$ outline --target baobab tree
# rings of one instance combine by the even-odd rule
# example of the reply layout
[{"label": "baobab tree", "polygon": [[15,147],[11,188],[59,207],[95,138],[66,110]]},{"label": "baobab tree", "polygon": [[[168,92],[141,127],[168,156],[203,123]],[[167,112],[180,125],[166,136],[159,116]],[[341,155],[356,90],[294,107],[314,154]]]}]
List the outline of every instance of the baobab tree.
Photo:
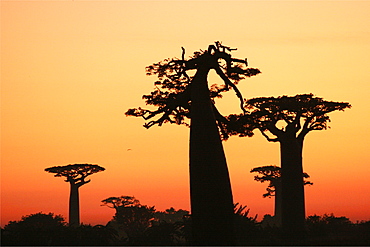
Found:
[{"label": "baobab tree", "polygon": [[338,110],[342,111],[347,108],[351,107],[350,103],[326,101],[319,97],[315,97],[312,93],[293,96],[267,97],[255,98],[246,101],[246,108],[249,110],[249,114],[231,115],[227,118],[232,119],[234,127],[229,129],[229,135],[237,134],[244,136],[249,133],[251,128],[257,128],[269,142],[280,142],[281,170],[282,196],[282,225],[286,238],[300,238],[305,235],[304,225],[305,217],[305,211],[303,173],[302,160],[303,143],[307,134],[314,130],[324,130],[328,128],[328,123],[330,120],[328,113]]},{"label": "baobab tree", "polygon": [[[148,95],[143,96],[147,105],[153,105],[157,109],[151,110],[140,108],[129,109],[125,114],[129,116],[140,116],[150,121],[143,126],[149,128],[154,125],[161,125],[167,122],[190,126],[190,187],[193,240],[195,245],[232,245],[234,242],[232,222],[233,216],[233,201],[228,169],[219,131],[224,136],[225,132],[224,121],[228,121],[219,112],[214,103],[214,98],[221,97],[221,93],[234,89],[240,101],[241,108],[243,109],[243,98],[236,85],[240,80],[260,73],[259,69],[247,68],[247,60],[233,58],[230,53],[234,49],[224,46],[219,42],[214,45],[210,45],[206,51],[198,51],[188,59],[184,59],[185,51],[183,47],[182,59],[167,59],[146,68],[147,75],[157,75],[159,80],[155,82],[156,89]],[[213,85],[209,88],[208,83],[208,73],[213,69],[225,84],[221,86]],[[186,73],[190,70],[196,70],[195,75],[190,76]],[[190,124],[186,121],[190,118]]]},{"label": "baobab tree", "polygon": [[80,224],[79,196],[79,187],[85,184],[90,182],[92,180],[85,180],[87,176],[89,176],[95,173],[100,172],[106,169],[98,165],[88,164],[72,164],[64,166],[57,166],[46,168],[45,171],[51,173],[55,173],[54,177],[66,177],[65,182],[70,182],[69,214],[69,226],[79,226]]},{"label": "baobab tree", "polygon": [[135,198],[136,197],[130,196],[122,196],[118,197],[110,197],[103,200],[102,201],[103,204],[100,206],[107,206],[107,207],[116,209],[121,206],[125,207],[130,206],[135,206],[140,205],[140,201]]},{"label": "baobab tree", "polygon": [[[274,221],[276,226],[281,226],[281,201],[282,203],[281,196],[282,191],[281,180],[281,168],[274,165],[265,166],[253,168],[250,172],[252,173],[255,172],[259,174],[254,176],[254,180],[262,183],[269,182],[269,183],[266,189],[267,193],[263,194],[263,198],[270,197],[268,198],[275,197],[274,214]],[[313,183],[305,179],[311,177],[306,173],[304,171],[303,175],[304,181],[303,180],[304,185],[312,185]]]}]

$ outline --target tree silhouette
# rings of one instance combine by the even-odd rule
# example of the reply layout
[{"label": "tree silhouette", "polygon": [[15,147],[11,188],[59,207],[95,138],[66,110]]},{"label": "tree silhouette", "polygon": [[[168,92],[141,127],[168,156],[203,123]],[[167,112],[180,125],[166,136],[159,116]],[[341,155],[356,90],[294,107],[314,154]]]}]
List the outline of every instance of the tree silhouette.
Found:
[{"label": "tree silhouette", "polygon": [[121,206],[135,206],[140,204],[140,201],[135,198],[136,197],[130,196],[121,196],[119,197],[110,197],[101,201],[104,203],[100,206],[105,206],[116,209],[116,210]]},{"label": "tree silhouette", "polygon": [[[250,172],[256,172],[260,174],[255,176],[254,179],[255,180],[262,183],[269,182],[269,184],[266,189],[267,193],[263,194],[263,198],[275,196],[274,219],[276,226],[281,226],[281,195],[282,191],[281,180],[281,168],[277,166],[271,165],[269,166],[265,166],[253,168]],[[313,183],[304,179],[304,185],[312,185]],[[303,178],[309,178],[310,176],[304,172],[303,174]]]},{"label": "tree silhouette", "polygon": [[20,221],[11,221],[5,226],[4,230],[8,233],[5,237],[5,242],[2,241],[1,245],[14,245],[18,246],[27,245],[32,245],[36,246],[43,245],[50,245],[59,239],[60,234],[66,226],[66,223],[61,215],[56,215],[52,213],[44,214],[46,213],[39,212],[39,213],[27,215],[22,217]]},{"label": "tree silhouette", "polygon": [[154,217],[158,222],[177,223],[175,222],[182,221],[184,217],[189,215],[189,212],[186,210],[181,210],[183,209],[176,210],[172,207],[168,209],[167,208],[164,212],[160,211],[155,212]]},{"label": "tree silhouette", "polygon": [[45,214],[41,212],[39,213],[22,216],[21,221],[11,221],[5,226],[4,231],[1,236],[1,246],[98,246],[96,245],[104,246],[111,245],[116,239],[116,232],[112,229],[108,227],[100,225],[93,226],[81,224],[79,227],[69,226],[62,216],[51,213]]},{"label": "tree silhouette", "polygon": [[[230,182],[226,160],[219,132],[225,137],[225,124],[228,120],[221,115],[214,104],[214,98],[221,97],[221,93],[233,89],[240,100],[240,105],[243,110],[243,98],[236,85],[240,80],[260,73],[259,69],[246,68],[248,61],[234,58],[228,53],[235,49],[224,46],[218,41],[214,45],[210,45],[206,51],[195,52],[193,56],[186,61],[185,56],[185,51],[183,47],[182,59],[168,59],[147,67],[146,70],[148,75],[157,75],[159,80],[154,83],[156,87],[154,91],[143,97],[147,105],[153,105],[157,109],[151,110],[140,108],[129,109],[125,114],[129,116],[140,116],[150,121],[144,125],[147,129],[154,125],[161,125],[166,122],[189,125],[187,121],[190,117],[190,188],[193,240],[195,245],[233,245],[232,221],[233,215],[233,202]],[[209,89],[207,78],[211,68],[224,80],[225,85],[212,85]],[[190,70],[196,70],[195,75],[191,77],[186,73]]]},{"label": "tree silhouette", "polygon": [[247,206],[239,204],[240,203],[235,203],[234,206],[234,227],[237,241],[236,245],[240,246],[246,246],[255,245],[254,239],[258,236],[259,224],[257,221],[258,214],[253,217],[249,216],[250,212],[250,210]]},{"label": "tree silhouette", "polygon": [[65,182],[70,182],[69,214],[69,226],[80,226],[79,198],[79,187],[85,184],[90,182],[92,180],[85,180],[87,176],[89,176],[95,173],[106,170],[104,168],[98,165],[88,164],[72,164],[64,166],[57,166],[46,168],[45,171],[51,173],[55,173],[54,177],[66,177]]},{"label": "tree silhouette", "polygon": [[106,199],[102,200],[103,206],[107,206],[116,210],[116,212],[113,218],[113,222],[109,223],[112,225],[117,223],[119,228],[123,230],[123,240],[125,244],[135,245],[140,243],[144,236],[146,230],[151,227],[154,216],[155,210],[154,206],[150,207],[146,205],[142,205],[139,200],[132,196],[122,196],[118,197],[110,197]]},{"label": "tree silhouette", "polygon": [[234,120],[234,125],[239,127],[229,130],[229,134],[238,134],[243,136],[250,131],[251,126],[259,129],[262,134],[268,141],[280,143],[281,165],[282,201],[282,225],[286,237],[303,237],[305,232],[304,228],[305,212],[302,158],[303,142],[305,137],[310,131],[317,130],[323,130],[328,128],[329,117],[328,113],[338,110],[343,110],[352,106],[348,103],[326,101],[321,98],[312,96],[314,94],[303,94],[294,96],[266,97],[256,98],[246,101],[246,107],[251,113],[228,116]]}]

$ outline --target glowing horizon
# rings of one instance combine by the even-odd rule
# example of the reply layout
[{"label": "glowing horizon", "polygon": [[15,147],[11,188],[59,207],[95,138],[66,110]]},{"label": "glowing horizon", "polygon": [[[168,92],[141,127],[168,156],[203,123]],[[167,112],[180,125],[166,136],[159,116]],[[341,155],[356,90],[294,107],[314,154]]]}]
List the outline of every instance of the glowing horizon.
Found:
[{"label": "glowing horizon", "polygon": [[[185,47],[187,57],[217,40],[228,46],[236,47],[235,57],[248,58],[249,67],[261,69],[262,74],[241,81],[239,86],[244,98],[312,93],[329,101],[349,102],[353,107],[344,111],[331,113],[331,130],[310,132],[305,140],[303,158],[304,170],[315,185],[306,187],[306,215],[330,213],[348,217],[353,221],[370,219],[368,178],[370,155],[368,151],[370,132],[365,123],[370,120],[367,111],[369,106],[370,78],[368,71],[370,52],[370,2],[322,2],[239,1],[235,2],[181,1],[146,2],[136,1],[94,2],[84,1],[59,2],[55,1],[1,1],[1,8],[1,187],[1,226],[27,215],[39,212],[60,214],[68,218],[69,184],[43,170],[48,167],[79,163],[99,164],[107,170],[91,176],[92,182],[80,188],[81,222],[88,224],[105,224],[114,216],[114,210],[100,206],[103,199],[111,196],[132,195],[143,203],[162,211],[169,208],[190,210],[188,171],[189,128],[166,124],[161,127],[143,128],[144,119],[124,116],[126,109],[145,105],[140,96],[152,92],[156,78],[145,76],[145,67],[163,59],[181,56],[181,47]],[[253,181],[252,168],[271,164],[280,165],[279,144],[268,142],[256,131],[253,138],[232,137],[224,143],[235,201],[248,206],[251,215],[273,214],[273,199],[261,198],[267,185]],[[216,102],[222,114],[238,112],[238,100],[232,91]]]}]

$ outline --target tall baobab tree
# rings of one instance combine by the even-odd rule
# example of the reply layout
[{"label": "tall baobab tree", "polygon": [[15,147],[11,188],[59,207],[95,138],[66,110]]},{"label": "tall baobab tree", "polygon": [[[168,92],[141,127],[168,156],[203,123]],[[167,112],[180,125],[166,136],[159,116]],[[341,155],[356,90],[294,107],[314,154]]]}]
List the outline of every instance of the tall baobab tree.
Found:
[{"label": "tall baobab tree", "polygon": [[72,164],[64,166],[57,166],[46,168],[45,171],[51,173],[55,173],[54,177],[66,177],[65,182],[70,182],[69,214],[69,226],[79,226],[80,224],[79,196],[79,187],[85,184],[90,182],[92,180],[85,180],[87,176],[91,175],[95,173],[100,172],[106,169],[98,165],[88,164]]},{"label": "tall baobab tree", "polygon": [[314,130],[323,130],[328,128],[328,123],[330,120],[328,113],[338,110],[342,111],[347,108],[351,107],[350,103],[326,101],[311,94],[304,94],[293,96],[267,97],[255,98],[246,101],[246,107],[249,111],[249,114],[233,115],[227,117],[233,121],[233,125],[229,132],[230,135],[237,134],[244,136],[250,132],[251,128],[258,128],[262,134],[269,142],[280,142],[281,170],[282,196],[282,225],[286,238],[300,238],[305,236],[305,226],[304,228],[305,214],[304,190],[302,158],[303,144],[305,138],[308,133]]},{"label": "tall baobab tree", "polygon": [[[270,197],[275,197],[274,210],[274,221],[276,226],[281,226],[281,201],[282,203],[281,196],[282,192],[281,179],[281,168],[274,165],[265,166],[253,168],[250,172],[255,172],[260,175],[255,175],[254,180],[262,183],[269,182],[269,183],[266,189],[267,193],[263,194],[263,198]],[[312,185],[313,183],[307,180],[304,180],[304,185]],[[303,172],[303,179],[311,177],[307,173]]]},{"label": "tall baobab tree", "polygon": [[[156,89],[148,95],[143,96],[147,105],[156,106],[157,110],[150,110],[139,108],[127,110],[126,115],[142,117],[146,120],[157,118],[143,125],[148,128],[154,125],[161,125],[166,122],[189,125],[186,120],[190,117],[190,187],[193,240],[195,245],[234,245],[233,228],[233,201],[228,169],[219,131],[224,134],[224,121],[228,121],[218,111],[214,103],[214,98],[221,97],[221,93],[234,88],[243,108],[243,98],[236,85],[240,80],[261,73],[258,69],[247,68],[247,61],[233,58],[229,53],[234,49],[224,46],[219,42],[214,45],[210,45],[206,51],[195,52],[187,61],[184,56],[185,52],[183,48],[182,59],[168,59],[147,67],[147,75],[157,75],[159,80],[155,82]],[[221,86],[212,85],[209,89],[208,82],[208,73],[213,69],[222,79],[225,84]],[[186,73],[190,70],[196,70],[195,75],[191,77]]]}]

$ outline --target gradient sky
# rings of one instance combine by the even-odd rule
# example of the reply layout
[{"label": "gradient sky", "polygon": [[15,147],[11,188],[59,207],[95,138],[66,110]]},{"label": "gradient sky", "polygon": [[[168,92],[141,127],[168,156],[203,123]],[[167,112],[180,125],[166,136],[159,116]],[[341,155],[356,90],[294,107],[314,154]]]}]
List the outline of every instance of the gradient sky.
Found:
[{"label": "gradient sky", "polygon": [[[81,222],[92,224],[106,224],[114,214],[114,209],[100,206],[102,200],[110,196],[133,195],[143,203],[164,210],[170,207],[189,210],[188,144],[189,129],[183,126],[170,125],[143,129],[144,119],[124,116],[128,108],[144,106],[141,96],[152,91],[155,77],[145,76],[145,67],[162,59],[181,56],[181,46],[185,47],[188,55],[218,40],[229,46],[239,48],[233,54],[241,59],[247,57],[251,67],[259,68],[263,74],[242,81],[239,87],[245,98],[312,93],[327,100],[350,102],[353,109],[331,113],[331,129],[308,133],[304,146],[304,171],[310,174],[314,186],[306,186],[306,203],[307,215],[330,213],[348,217],[353,221],[370,219],[369,161],[370,83],[370,2],[362,1],[167,1],[1,1],[1,227],[11,220],[20,220],[21,216],[39,212],[51,212],[68,217],[69,186],[64,180],[44,171],[46,167],[79,163],[99,164],[107,170],[91,176],[92,182],[80,188]],[[273,214],[273,199],[261,198],[267,185],[255,182],[250,171],[254,167],[272,164],[279,165],[279,144],[267,142],[257,131],[253,138],[233,137],[224,143],[234,194],[234,201],[249,206],[251,215]],[[224,115],[238,112],[238,101],[231,91],[216,104]]]}]

